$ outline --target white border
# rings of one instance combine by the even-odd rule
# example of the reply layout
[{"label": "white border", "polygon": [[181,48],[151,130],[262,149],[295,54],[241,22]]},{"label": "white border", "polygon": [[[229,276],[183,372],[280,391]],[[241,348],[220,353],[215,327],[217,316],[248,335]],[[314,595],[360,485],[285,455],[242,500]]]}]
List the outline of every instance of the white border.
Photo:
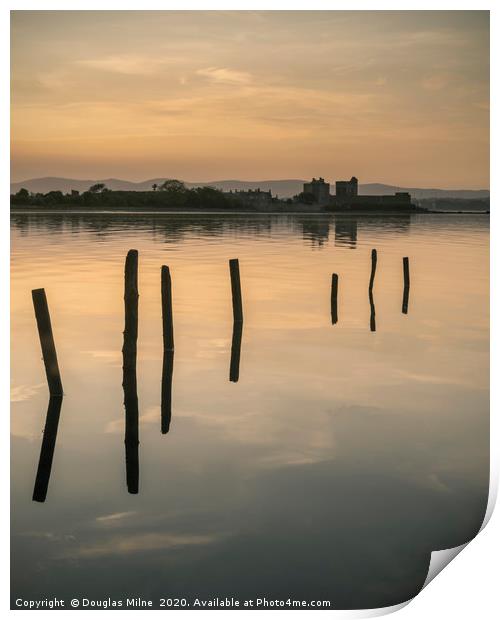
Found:
[{"label": "white border", "polygon": [[[489,525],[471,544],[458,548],[460,556],[437,580],[426,587],[411,603],[385,609],[386,614],[396,610],[401,620],[444,618],[487,618],[495,616],[499,608],[497,592],[498,556],[494,550],[500,549],[500,518],[493,508],[497,496],[499,467],[498,452],[500,436],[497,418],[497,388],[492,380],[491,405],[491,474],[490,495],[485,523],[492,517]],[[232,2],[185,0],[181,3],[155,0],[143,0],[139,3],[131,0],[86,0],[60,1],[10,0],[1,12],[0,37],[3,84],[8,85],[9,67],[9,10],[207,10],[211,9],[238,10],[429,10],[491,10],[491,59],[500,58],[498,39],[500,34],[498,12],[493,1],[406,1],[355,1],[350,2],[320,1],[276,1]],[[1,435],[4,479],[2,489],[9,490],[9,360],[6,344],[10,339],[9,310],[9,207],[7,197],[10,193],[9,152],[9,140],[3,139],[1,146],[2,211],[0,276],[4,293],[0,307],[0,341],[2,345],[0,384],[2,399],[2,422],[5,426]],[[491,317],[498,316],[499,310],[496,265],[498,261],[496,216],[494,208],[491,219]],[[0,609],[7,611],[10,605],[9,556],[3,551],[0,578]],[[237,614],[254,614],[260,618],[299,614],[301,618],[316,617],[316,612],[300,611],[225,611],[224,617],[230,618]],[[329,611],[322,612],[338,618],[374,617],[385,610],[369,610],[357,612]],[[491,378],[498,371],[498,331],[493,321],[492,332]],[[3,137],[10,135],[9,100],[4,96],[0,101]],[[5,550],[9,548],[9,510],[4,508],[0,514]],[[491,144],[496,147],[498,139],[497,109],[492,107],[491,120]],[[492,70],[491,98],[494,103],[498,101],[498,80]],[[452,559],[453,551],[434,554],[432,562],[437,568],[446,555]],[[498,195],[497,180],[491,177],[491,193],[494,201]],[[496,151],[492,147],[491,170],[498,169]],[[200,614],[193,611],[175,612],[183,614],[183,618]],[[157,613],[161,611],[135,611],[134,615]],[[220,611],[205,611],[213,617],[219,617]],[[62,619],[70,611],[60,611]],[[43,610],[40,614],[52,614]],[[110,611],[118,615],[122,611]],[[95,613],[79,611],[84,614]]]}]

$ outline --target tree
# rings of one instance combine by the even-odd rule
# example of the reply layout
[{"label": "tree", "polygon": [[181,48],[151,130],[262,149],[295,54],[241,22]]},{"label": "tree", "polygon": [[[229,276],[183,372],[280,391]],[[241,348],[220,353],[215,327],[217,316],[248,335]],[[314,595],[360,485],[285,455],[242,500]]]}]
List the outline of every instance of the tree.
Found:
[{"label": "tree", "polygon": [[11,204],[20,205],[26,205],[32,203],[32,197],[27,189],[22,188],[15,194],[11,195]]},{"label": "tree", "polygon": [[54,190],[47,193],[43,195],[43,201],[46,203],[62,203],[64,199],[64,196],[62,192],[58,190]]},{"label": "tree", "polygon": [[30,195],[29,191],[27,189],[23,188],[22,188],[14,195],[20,200],[25,200],[29,199]]},{"label": "tree", "polygon": [[90,187],[88,191],[92,193],[98,193],[103,191],[107,188],[106,187],[104,183],[96,183]]},{"label": "tree", "polygon": [[179,193],[186,192],[187,190],[183,182],[175,179],[167,179],[159,186],[159,190],[164,191],[175,193]]},{"label": "tree", "polygon": [[207,186],[203,187],[198,187],[191,190],[188,190],[193,197],[196,198],[195,202],[196,206],[210,208],[218,208],[216,207],[225,208],[231,205],[223,192],[215,188]]},{"label": "tree", "polygon": [[158,184],[156,183],[155,182],[152,186],[153,191],[156,191],[158,187]]}]

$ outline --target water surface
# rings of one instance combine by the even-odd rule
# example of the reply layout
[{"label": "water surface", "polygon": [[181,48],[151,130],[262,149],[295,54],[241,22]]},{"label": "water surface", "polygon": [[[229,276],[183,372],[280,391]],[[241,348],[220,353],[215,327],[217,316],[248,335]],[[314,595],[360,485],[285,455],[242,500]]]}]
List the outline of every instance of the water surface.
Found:
[{"label": "water surface", "polygon": [[[149,597],[158,605],[160,597],[217,597],[329,600],[332,608],[375,607],[396,604],[416,595],[426,578],[431,551],[470,541],[482,523],[488,492],[488,319],[488,217],[480,215],[411,216],[400,218],[180,214],[158,215],[15,214],[12,219],[12,598]],[[129,494],[126,487],[122,376],[123,268],[128,249],[139,250],[138,396],[139,400],[139,494]],[[48,403],[48,396],[30,290],[46,288],[65,391],[46,502],[31,501]],[[162,361],[160,265],[169,265],[173,284],[175,344],[172,387],[172,417],[169,433],[161,434],[160,408]],[[229,381],[233,331],[228,258],[240,258],[244,313],[238,382]],[[374,292],[377,331],[371,331],[368,286],[371,248],[379,250]],[[402,256],[410,257],[411,284],[408,314],[402,314]],[[330,296],[331,272],[339,274],[338,323],[332,326]]]}]

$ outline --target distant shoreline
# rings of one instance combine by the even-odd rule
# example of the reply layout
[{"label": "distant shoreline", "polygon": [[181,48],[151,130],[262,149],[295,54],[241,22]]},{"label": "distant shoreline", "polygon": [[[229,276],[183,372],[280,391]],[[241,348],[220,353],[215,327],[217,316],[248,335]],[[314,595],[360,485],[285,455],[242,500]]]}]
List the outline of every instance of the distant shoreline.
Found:
[{"label": "distant shoreline", "polygon": [[489,215],[490,211],[460,211],[454,210],[444,211],[418,209],[397,211],[393,210],[365,210],[347,211],[319,210],[315,208],[307,207],[295,209],[262,209],[240,208],[236,210],[230,209],[185,208],[157,209],[124,208],[118,209],[78,209],[63,207],[40,208],[39,206],[17,206],[11,206],[10,215],[21,214],[32,214],[39,215],[50,214],[81,215],[171,215],[177,214],[208,215],[300,215],[355,217],[359,216],[394,217],[403,217],[419,215],[445,215],[449,214],[462,215]]},{"label": "distant shoreline", "polygon": [[[13,181],[10,186],[10,191],[12,195],[24,187],[34,193],[45,193],[56,189],[68,194],[72,189],[81,192],[87,191],[93,184],[102,183],[112,191],[150,191],[154,184],[159,186],[168,177],[158,177],[140,181],[129,181],[122,179],[111,178],[97,179],[80,179],[52,176]],[[374,182],[359,184],[359,195],[391,195],[397,192],[409,192],[414,200],[427,199],[481,199],[490,198],[490,190],[484,187],[480,189],[416,187],[412,185],[402,185]],[[186,188],[207,187],[213,187],[225,192],[240,190],[247,191],[251,189],[271,190],[272,194],[280,196],[282,199],[291,198],[302,191],[304,183],[307,183],[307,179],[286,179],[264,179],[256,180],[224,179],[205,181],[184,181]]]}]

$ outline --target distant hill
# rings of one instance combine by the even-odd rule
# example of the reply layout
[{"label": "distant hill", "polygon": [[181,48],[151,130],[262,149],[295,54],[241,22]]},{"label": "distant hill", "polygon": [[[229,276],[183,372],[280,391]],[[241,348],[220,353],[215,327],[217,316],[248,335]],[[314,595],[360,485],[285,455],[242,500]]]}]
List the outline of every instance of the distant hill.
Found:
[{"label": "distant hill", "polygon": [[[166,178],[149,179],[142,182],[133,182],[114,178],[102,179],[90,179],[86,180],[57,177],[44,177],[26,180],[21,182],[11,183],[11,193],[15,193],[23,188],[35,193],[45,193],[56,190],[66,193],[72,190],[85,191],[96,183],[104,183],[110,190],[118,190],[141,191],[150,190],[153,184],[161,184]],[[186,182],[186,187],[212,186],[224,191],[252,189],[271,190],[272,194],[284,198],[291,197],[301,192],[305,181],[300,179],[285,179],[280,180],[245,181],[235,180],[224,180],[204,182]],[[409,192],[415,199],[438,198],[452,198],[471,199],[488,198],[490,194],[488,189],[475,190],[430,189],[422,188],[407,188],[377,183],[359,184],[359,193],[363,195],[386,195],[401,191]],[[334,183],[332,183],[332,193],[334,190]]]},{"label": "distant hill", "polygon": [[358,193],[366,195],[381,195],[392,194],[396,192],[409,192],[414,199],[436,198],[447,198],[470,199],[489,198],[490,194],[489,190],[485,189],[477,190],[462,190],[430,188],[410,188],[387,185],[376,183],[370,184],[360,184]]},{"label": "distant hill", "polygon": [[485,212],[490,210],[490,198],[456,198],[440,197],[438,198],[430,198],[416,199],[414,202],[419,206],[431,211],[450,212]]},{"label": "distant hill", "polygon": [[[34,193],[45,193],[56,190],[66,193],[72,190],[85,191],[96,183],[104,183],[110,190],[146,191],[151,189],[153,184],[160,185],[166,178],[154,178],[139,182],[132,182],[115,178],[82,180],[57,177],[45,177],[26,180],[21,182],[11,183],[11,193],[15,193],[23,187]],[[224,191],[234,190],[255,189],[270,190],[281,197],[290,197],[301,192],[304,181],[299,179],[285,180],[250,181],[228,180],[200,182],[184,182],[188,188],[203,186],[212,186]]]}]

